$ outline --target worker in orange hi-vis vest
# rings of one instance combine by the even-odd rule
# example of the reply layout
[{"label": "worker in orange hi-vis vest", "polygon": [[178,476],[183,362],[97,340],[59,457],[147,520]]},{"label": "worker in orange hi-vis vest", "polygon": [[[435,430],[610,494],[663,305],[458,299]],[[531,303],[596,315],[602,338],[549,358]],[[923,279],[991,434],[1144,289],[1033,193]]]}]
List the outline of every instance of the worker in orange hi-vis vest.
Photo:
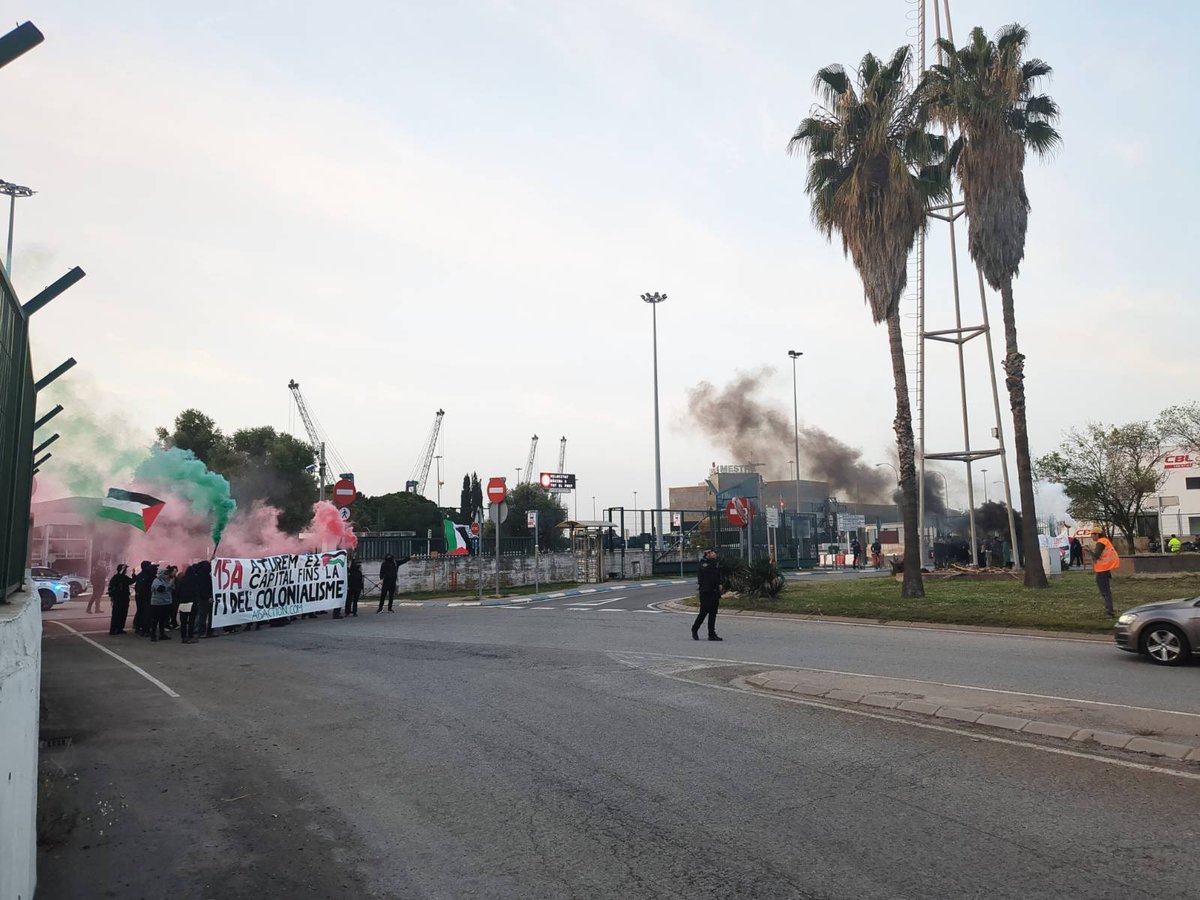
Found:
[{"label": "worker in orange hi-vis vest", "polygon": [[1104,532],[1098,525],[1092,528],[1092,535],[1096,545],[1091,551],[1093,558],[1093,567],[1096,577],[1097,586],[1104,602],[1107,616],[1111,618],[1115,616],[1111,588],[1112,572],[1120,566],[1120,559],[1110,539],[1104,536]]}]

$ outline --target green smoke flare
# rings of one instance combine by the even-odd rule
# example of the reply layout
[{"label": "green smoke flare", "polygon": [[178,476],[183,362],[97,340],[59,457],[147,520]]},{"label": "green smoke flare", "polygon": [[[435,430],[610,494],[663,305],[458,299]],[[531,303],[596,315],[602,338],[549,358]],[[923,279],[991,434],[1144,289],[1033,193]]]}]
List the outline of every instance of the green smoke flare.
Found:
[{"label": "green smoke flare", "polygon": [[213,517],[212,537],[217,544],[229,520],[236,509],[236,501],[230,496],[230,485],[226,478],[209,470],[191,451],[178,448],[164,449],[155,447],[148,458],[135,471],[134,480],[144,485],[161,485],[170,492],[190,501],[193,511]]}]

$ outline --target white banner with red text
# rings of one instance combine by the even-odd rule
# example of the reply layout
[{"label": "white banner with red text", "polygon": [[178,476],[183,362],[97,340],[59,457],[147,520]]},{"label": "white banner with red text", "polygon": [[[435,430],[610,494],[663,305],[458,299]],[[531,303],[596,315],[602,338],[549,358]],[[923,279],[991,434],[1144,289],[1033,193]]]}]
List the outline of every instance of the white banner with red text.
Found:
[{"label": "white banner with red text", "polygon": [[276,618],[343,608],[347,594],[347,550],[338,550],[324,553],[288,554],[255,559],[217,558],[212,562],[213,614],[212,627],[219,627],[264,621]]}]

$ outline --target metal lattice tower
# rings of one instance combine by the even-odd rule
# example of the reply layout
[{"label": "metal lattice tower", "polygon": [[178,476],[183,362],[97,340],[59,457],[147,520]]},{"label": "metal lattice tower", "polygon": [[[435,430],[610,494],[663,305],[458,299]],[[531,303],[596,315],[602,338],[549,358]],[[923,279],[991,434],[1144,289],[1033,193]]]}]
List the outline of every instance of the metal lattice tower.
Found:
[{"label": "metal lattice tower", "polygon": [[[957,222],[965,213],[965,204],[953,192],[947,202],[929,208],[927,216],[946,224],[949,247],[954,326],[930,330],[927,326],[926,241],[934,226],[921,233],[914,257],[917,279],[917,390],[918,524],[924,561],[926,460],[961,461],[965,467],[972,562],[978,563],[978,540],[976,535],[973,463],[999,456],[1014,560],[1019,561],[1019,543],[1017,539],[985,288],[982,272],[976,269],[981,309],[981,324],[964,325],[958,261]],[[926,341],[947,343],[956,346],[962,429],[962,449],[929,452],[926,443],[926,410],[925,383],[927,371]],[[972,449],[971,442],[966,373],[965,345],[977,338],[983,338],[990,384],[995,424],[992,431],[996,446]],[[932,5],[935,38],[954,40],[948,0],[907,0],[910,7],[909,19],[916,24],[908,30],[917,51],[919,73],[923,75],[927,67],[928,21],[927,10]],[[1032,515],[1027,515],[1027,527],[1034,527]]]},{"label": "metal lattice tower", "polygon": [[523,475],[521,483],[531,483],[532,477],[535,461],[538,442],[538,434],[532,436],[530,449]]},{"label": "metal lattice tower", "polygon": [[439,409],[436,413],[428,438],[420,455],[405,486],[406,491],[423,494],[425,488],[435,452],[437,441],[445,410]]}]

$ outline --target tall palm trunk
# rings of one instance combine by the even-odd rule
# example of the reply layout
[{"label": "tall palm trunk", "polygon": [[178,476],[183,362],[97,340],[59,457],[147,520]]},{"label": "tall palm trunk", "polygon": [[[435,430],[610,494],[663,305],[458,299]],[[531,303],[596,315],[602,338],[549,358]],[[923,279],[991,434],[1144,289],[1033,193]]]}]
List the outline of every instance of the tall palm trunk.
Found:
[{"label": "tall palm trunk", "polygon": [[1012,277],[1007,277],[1001,287],[1001,295],[1006,347],[1006,354],[1003,366],[1006,374],[1005,383],[1009,394],[1012,413],[1016,465],[1022,514],[1022,546],[1025,564],[1024,585],[1031,588],[1047,588],[1048,582],[1042,562],[1037,531],[1037,519],[1027,425],[1023,367],[1024,359],[1018,348],[1012,285]]},{"label": "tall palm trunk", "polygon": [[904,529],[904,564],[902,598],[919,598],[925,596],[921,571],[921,543],[919,531],[916,489],[917,479],[915,460],[915,445],[902,336],[898,310],[887,316],[887,323],[896,397],[896,414],[894,422],[899,460],[902,520]]}]

